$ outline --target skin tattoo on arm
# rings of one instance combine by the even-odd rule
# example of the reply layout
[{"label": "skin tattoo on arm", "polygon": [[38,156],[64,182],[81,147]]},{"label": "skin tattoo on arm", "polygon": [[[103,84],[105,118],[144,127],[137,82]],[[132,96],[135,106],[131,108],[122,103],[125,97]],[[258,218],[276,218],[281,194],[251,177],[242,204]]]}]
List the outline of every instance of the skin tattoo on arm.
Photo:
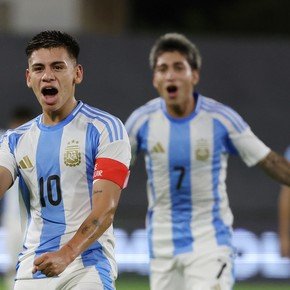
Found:
[{"label": "skin tattoo on arm", "polygon": [[87,238],[90,239],[94,238],[95,229],[101,224],[99,223],[98,219],[93,219],[91,223],[91,225],[84,225],[84,226],[81,231],[82,234],[85,235],[89,232],[90,234],[91,235]]},{"label": "skin tattoo on arm", "polygon": [[[89,225],[84,225],[81,230],[81,232],[84,236],[85,235],[89,233],[89,235],[88,239],[94,239],[94,235],[96,230],[96,228],[100,226],[100,224],[99,220],[95,218],[96,219],[93,219]],[[104,192],[100,189],[93,191],[93,195]]]},{"label": "skin tattoo on arm", "polygon": [[102,193],[104,191],[100,190],[97,190],[93,192],[93,196],[94,195],[98,193]]}]

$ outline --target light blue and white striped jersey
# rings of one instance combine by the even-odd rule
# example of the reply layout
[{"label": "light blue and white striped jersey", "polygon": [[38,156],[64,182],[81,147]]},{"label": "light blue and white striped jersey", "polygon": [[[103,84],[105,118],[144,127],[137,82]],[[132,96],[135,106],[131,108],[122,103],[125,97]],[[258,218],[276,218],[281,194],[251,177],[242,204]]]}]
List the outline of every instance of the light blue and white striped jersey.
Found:
[{"label": "light blue and white striped jersey", "polygon": [[[2,139],[0,145],[0,164],[10,170],[14,179],[18,175],[24,209],[28,219],[24,241],[23,250],[19,257],[16,279],[26,279],[41,278],[46,277],[39,272],[32,274],[33,262],[36,257],[46,252],[56,251],[74,235],[82,223],[91,212],[92,204],[92,193],[94,168],[96,159],[107,158],[120,162],[128,168],[131,156],[129,140],[124,126],[119,119],[105,112],[92,107],[79,101],[77,106],[66,119],[54,126],[45,126],[41,121],[42,115],[14,130],[8,130]],[[88,266],[95,266],[104,282],[108,285],[117,272],[114,256],[114,239],[112,225],[104,234],[85,251],[59,275],[64,275],[75,270]]]},{"label": "light blue and white striped jersey", "polygon": [[196,108],[192,114],[184,118],[173,118],[167,113],[165,103],[162,98],[154,99],[134,111],[126,121],[125,126],[128,132],[133,154],[132,161],[138,152],[144,151],[148,178],[147,185],[148,203],[147,226],[149,241],[149,251],[151,257],[171,257],[178,254],[209,249],[222,245],[231,247],[232,224],[233,220],[232,213],[229,206],[225,183],[228,155],[238,153],[248,166],[254,165],[271,151],[252,132],[249,127],[239,115],[229,107],[209,98],[195,94],[196,102]]}]

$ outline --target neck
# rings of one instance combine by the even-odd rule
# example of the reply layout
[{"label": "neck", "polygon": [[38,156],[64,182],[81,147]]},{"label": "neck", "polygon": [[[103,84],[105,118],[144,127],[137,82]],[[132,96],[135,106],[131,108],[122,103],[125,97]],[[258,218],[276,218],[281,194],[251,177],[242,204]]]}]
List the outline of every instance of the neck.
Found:
[{"label": "neck", "polygon": [[46,125],[55,125],[59,123],[67,117],[74,109],[77,105],[77,102],[74,97],[70,102],[66,104],[61,108],[54,111],[44,110],[43,111],[43,117],[42,122]]},{"label": "neck", "polygon": [[183,118],[188,116],[194,111],[195,107],[195,100],[192,96],[191,98],[189,98],[188,102],[186,102],[182,104],[172,104],[174,105],[168,104],[166,105],[167,109],[167,111],[172,117],[177,118]]}]

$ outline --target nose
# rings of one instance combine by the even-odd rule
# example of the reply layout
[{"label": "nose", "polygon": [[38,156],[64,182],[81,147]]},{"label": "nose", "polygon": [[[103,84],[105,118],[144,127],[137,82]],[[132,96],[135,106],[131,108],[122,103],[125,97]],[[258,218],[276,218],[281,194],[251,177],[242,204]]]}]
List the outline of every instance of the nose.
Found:
[{"label": "nose", "polygon": [[47,82],[49,82],[55,80],[55,77],[53,71],[50,69],[49,68],[45,69],[45,70],[42,77],[42,81]]},{"label": "nose", "polygon": [[175,74],[173,70],[168,70],[166,74],[166,79],[169,80],[173,80],[175,76]]}]

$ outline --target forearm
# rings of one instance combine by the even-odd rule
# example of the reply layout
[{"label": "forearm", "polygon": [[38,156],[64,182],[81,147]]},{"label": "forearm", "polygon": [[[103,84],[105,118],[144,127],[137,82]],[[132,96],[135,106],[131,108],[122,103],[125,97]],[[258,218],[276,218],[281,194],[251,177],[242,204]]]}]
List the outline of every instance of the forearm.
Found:
[{"label": "forearm", "polygon": [[280,247],[281,255],[284,257],[289,257],[290,255],[290,187],[284,186],[282,186],[281,191],[279,197],[278,209],[279,219],[279,229]]},{"label": "forearm", "polygon": [[271,177],[281,183],[290,186],[290,162],[288,161],[283,157],[279,155],[273,151],[271,151],[263,160],[259,162],[259,164],[266,173]]},{"label": "forearm", "polygon": [[92,211],[80,226],[74,236],[56,252],[51,252],[45,253],[35,259],[34,264],[33,273],[40,271],[47,276],[50,277],[58,275],[71,263],[102,235],[112,223],[117,206],[120,194],[120,189],[115,185],[110,185],[110,182],[100,182],[100,188],[96,187],[92,199]]},{"label": "forearm", "polygon": [[113,221],[115,209],[112,209],[102,217],[98,217],[92,212],[82,224],[76,233],[71,240],[66,243],[62,248],[67,250],[70,257],[71,262],[78,256],[83,252],[93,243],[99,238],[100,238],[105,231],[109,228]]},{"label": "forearm", "polygon": [[290,188],[286,186],[282,186],[281,192],[280,192],[278,209],[279,219],[279,231],[280,237],[289,237],[290,233]]},{"label": "forearm", "polygon": [[92,199],[92,210],[90,214],[80,226],[75,234],[70,241],[69,241],[60,249],[66,252],[65,253],[69,255],[69,261],[71,262],[78,256],[82,253],[93,243],[102,236],[102,235],[111,225],[113,221],[116,209],[119,201],[121,190],[117,185],[109,181],[97,181],[94,186],[94,191]]},{"label": "forearm", "polygon": [[2,166],[0,166],[0,200],[4,195],[4,194],[9,188],[12,184],[13,183],[13,179],[11,174],[9,170]]}]

